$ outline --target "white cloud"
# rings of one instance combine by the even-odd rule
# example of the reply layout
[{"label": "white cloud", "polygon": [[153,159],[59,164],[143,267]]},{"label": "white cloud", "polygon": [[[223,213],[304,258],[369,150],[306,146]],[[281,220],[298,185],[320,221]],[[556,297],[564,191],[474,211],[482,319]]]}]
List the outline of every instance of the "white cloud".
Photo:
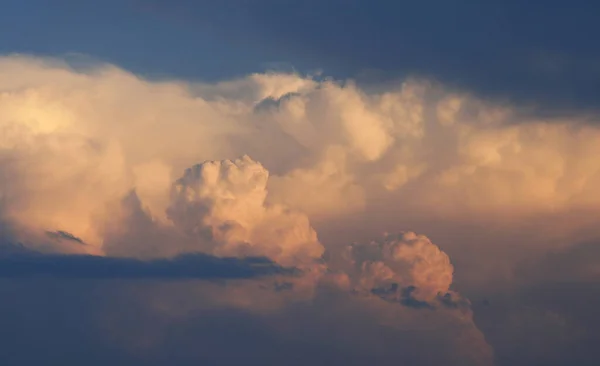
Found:
[{"label": "white cloud", "polygon": [[[204,161],[225,161],[248,155],[271,174],[264,188],[239,200],[234,219],[213,206],[215,222],[207,227],[232,220],[245,229],[217,233],[224,242],[275,240],[282,226],[290,230],[281,243],[268,248],[298,248],[299,242],[308,242],[310,256],[316,256],[312,227],[327,233],[326,248],[357,232],[369,236],[383,228],[389,231],[411,229],[404,222],[435,220],[517,222],[525,217],[552,215],[559,221],[568,212],[581,209],[597,213],[600,203],[600,144],[600,128],[578,124],[579,118],[551,122],[521,115],[509,105],[499,105],[428,82],[411,79],[377,92],[364,90],[352,82],[319,81],[289,73],[266,73],[214,84],[145,80],[109,64],[76,71],[61,61],[21,56],[0,57],[0,137],[2,217],[13,224],[22,237],[51,230],[63,230],[83,239],[90,247],[60,250],[104,252],[108,235],[112,241],[120,221],[125,225],[120,201],[134,189],[141,206],[156,227],[174,225],[165,212],[171,203],[170,187],[185,169]],[[575,233],[582,221],[561,221],[560,229]],[[235,251],[239,244],[219,247],[224,253]],[[198,216],[176,220],[180,228],[185,220],[202,221]],[[168,254],[177,252],[178,242],[173,242]],[[180,250],[195,248],[187,242]],[[344,220],[352,215],[352,225]]]},{"label": "white cloud", "polygon": [[184,176],[176,182],[173,188],[171,204],[167,210],[169,217],[173,223],[198,240],[214,247],[203,250],[220,256],[261,255],[269,257],[281,263],[290,264],[312,258],[319,258],[323,252],[323,248],[305,215],[278,204],[266,204],[268,172],[260,163],[254,162],[248,155],[236,160],[209,161],[186,170]]}]

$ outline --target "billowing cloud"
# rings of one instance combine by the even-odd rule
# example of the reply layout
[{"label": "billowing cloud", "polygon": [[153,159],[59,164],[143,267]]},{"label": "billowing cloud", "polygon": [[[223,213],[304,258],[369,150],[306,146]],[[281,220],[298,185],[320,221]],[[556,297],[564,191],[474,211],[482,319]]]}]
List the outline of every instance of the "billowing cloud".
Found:
[{"label": "billowing cloud", "polygon": [[[318,220],[359,212],[365,208],[366,202],[364,189],[359,185],[355,183],[355,179],[352,174],[347,171],[346,166],[347,154],[341,146],[333,146],[325,151],[323,156],[314,167],[296,169],[283,176],[272,176],[269,182],[270,192],[269,200],[275,202],[281,202],[305,212],[312,218]],[[305,194],[308,192],[318,192],[318,194]]]},{"label": "billowing cloud", "polygon": [[[98,263],[113,263],[111,257],[138,257],[153,261],[197,253],[244,262],[247,256],[265,256],[279,265],[299,267],[302,275],[291,278],[274,277],[222,286],[203,284],[173,291],[173,298],[189,296],[189,313],[153,297],[145,306],[158,306],[167,323],[193,313],[199,298],[214,306],[243,312],[253,321],[267,316],[273,327],[302,326],[290,320],[299,313],[326,318],[323,314],[346,303],[345,317],[362,314],[374,324],[383,324],[402,334],[438,326],[444,329],[432,344],[464,351],[456,363],[472,358],[476,364],[491,364],[492,350],[475,324],[467,296],[498,283],[510,286],[513,262],[527,255],[538,257],[554,245],[570,246],[584,236],[599,235],[595,222],[600,206],[600,129],[580,123],[579,115],[558,122],[525,116],[517,107],[495,104],[425,80],[407,79],[404,83],[367,91],[353,83],[278,73],[259,74],[214,84],[145,80],[108,64],[77,71],[58,61],[14,56],[0,58],[0,229],[3,239],[45,252],[107,256]],[[477,344],[477,358],[458,343]],[[480,287],[468,286],[473,276],[481,281]],[[383,231],[399,233],[374,240]],[[427,343],[427,334],[419,334],[419,342]],[[346,344],[361,344],[360,335]],[[426,236],[401,230],[424,232]]]},{"label": "billowing cloud", "polygon": [[382,241],[359,245],[350,245],[345,253],[353,267],[352,272],[357,288],[369,291],[386,288],[392,284],[404,289],[414,287],[411,296],[418,300],[429,301],[434,300],[438,295],[447,293],[451,284],[454,269],[447,254],[442,251],[426,237],[409,232],[396,235],[388,235]]},{"label": "billowing cloud", "polygon": [[199,246],[198,250],[222,256],[263,255],[283,263],[294,263],[307,258],[319,259],[323,253],[323,246],[319,243],[317,235],[304,214],[293,211],[283,205],[266,205],[268,172],[264,167],[247,156],[237,160],[209,161],[192,167],[174,184],[171,204],[167,210],[168,215],[175,225],[196,239],[200,244],[209,245],[208,249]]},{"label": "billowing cloud", "polygon": [[274,206],[281,204],[306,213],[316,226],[345,215],[388,210],[401,206],[412,215],[513,218],[598,207],[600,198],[596,188],[600,169],[597,141],[600,131],[591,125],[577,125],[578,117],[562,121],[547,121],[521,115],[519,109],[498,105],[421,80],[412,80],[381,90],[363,90],[353,83],[314,79],[294,74],[257,74],[241,79],[214,84],[195,84],[176,81],[149,82],[108,64],[77,72],[59,61],[12,56],[0,60],[1,85],[2,165],[2,215],[24,231],[67,231],[89,243],[91,252],[102,253],[106,231],[104,220],[114,220],[120,200],[133,189],[152,218],[166,223],[171,186],[184,170],[202,161],[233,160],[247,154],[270,172],[265,201]]}]

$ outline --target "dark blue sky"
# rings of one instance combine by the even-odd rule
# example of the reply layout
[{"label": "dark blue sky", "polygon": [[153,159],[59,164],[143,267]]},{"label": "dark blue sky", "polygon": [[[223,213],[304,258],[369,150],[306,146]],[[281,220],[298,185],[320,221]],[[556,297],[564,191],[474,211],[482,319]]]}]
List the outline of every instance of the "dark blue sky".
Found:
[{"label": "dark blue sky", "polygon": [[0,15],[0,53],[21,52],[48,55],[82,54],[112,62],[138,73],[154,77],[176,77],[199,80],[216,80],[272,68],[294,68],[302,72],[322,69],[326,75],[381,81],[408,75],[425,75],[484,95],[526,103],[533,102],[555,110],[578,108],[596,108],[600,90],[600,48],[596,45],[600,30],[600,5],[592,0],[502,1],[460,1],[318,0],[217,0],[107,0],[102,2],[85,0],[3,0]]},{"label": "dark blue sky", "polygon": [[203,79],[218,79],[235,74],[242,74],[259,69],[263,56],[238,44],[234,47],[223,43],[220,39],[197,29],[192,25],[182,23],[127,0],[123,1],[110,0],[101,2],[60,0],[55,1],[35,0],[4,0],[0,13],[0,53],[18,52],[57,56],[80,54],[114,63],[137,73],[153,76],[179,77]]}]

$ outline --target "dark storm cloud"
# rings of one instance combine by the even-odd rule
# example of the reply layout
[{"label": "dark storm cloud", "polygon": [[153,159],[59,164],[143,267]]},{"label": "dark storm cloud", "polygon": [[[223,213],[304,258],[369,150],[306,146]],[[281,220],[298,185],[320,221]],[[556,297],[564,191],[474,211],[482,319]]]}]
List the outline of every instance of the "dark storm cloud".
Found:
[{"label": "dark storm cloud", "polygon": [[342,77],[363,75],[368,79],[388,80],[392,77],[419,75],[430,77],[488,96],[525,103],[542,104],[546,113],[568,112],[575,108],[598,108],[597,99],[600,95],[600,49],[595,45],[600,32],[600,5],[592,1],[579,0],[567,2],[559,0],[539,1],[450,1],[438,0],[416,1],[375,0],[244,0],[204,1],[177,0],[173,1],[153,0],[144,2],[153,6],[154,11],[173,15],[180,21],[195,25],[198,29],[207,30],[229,41],[266,46],[276,50],[281,59],[325,69],[325,74]]},{"label": "dark storm cloud", "polygon": [[189,254],[181,255],[171,259],[159,259],[144,261],[131,258],[106,257],[83,255],[43,254],[29,251],[20,245],[1,245],[0,250],[0,278],[16,278],[45,276],[62,278],[111,279],[230,279],[251,278],[268,275],[281,274],[292,274],[292,270],[279,267],[269,260],[262,258],[219,258],[203,254]]},{"label": "dark storm cloud", "polygon": [[[130,365],[267,365],[398,365],[483,365],[461,357],[455,358],[456,350],[452,343],[463,332],[459,325],[437,327],[434,333],[428,327],[408,326],[405,330],[377,322],[377,308],[371,309],[358,299],[347,294],[323,294],[310,303],[301,302],[272,313],[258,313],[248,310],[215,304],[205,281],[168,282],[144,281],[115,281],[44,279],[0,280],[0,311],[2,322],[0,337],[0,365]],[[429,320],[433,324],[444,323],[442,314],[434,312],[423,316],[416,324]],[[191,304],[195,310],[183,316],[172,316]],[[408,312],[405,319],[409,321],[414,317]],[[411,310],[417,318],[421,311]]]},{"label": "dark storm cloud", "polygon": [[82,54],[109,61],[147,76],[210,80],[220,80],[259,71],[263,68],[289,69],[294,67],[303,72],[323,69],[325,74],[342,78],[359,76],[362,80],[388,81],[392,78],[415,74],[434,78],[485,96],[541,105],[540,112],[554,114],[587,108],[597,109],[600,92],[600,49],[596,45],[600,30],[598,16],[600,5],[592,0],[502,1],[435,0],[415,1],[373,0],[134,0],[126,1],[108,0],[104,2],[60,0],[51,3],[41,0],[5,0],[0,17],[0,53],[16,52],[49,55]]}]

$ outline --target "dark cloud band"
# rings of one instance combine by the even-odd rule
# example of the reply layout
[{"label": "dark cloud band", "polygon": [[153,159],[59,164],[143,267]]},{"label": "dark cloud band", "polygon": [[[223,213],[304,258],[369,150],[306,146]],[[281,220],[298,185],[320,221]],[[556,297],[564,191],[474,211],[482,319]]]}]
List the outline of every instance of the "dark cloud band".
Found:
[{"label": "dark cloud band", "polygon": [[281,267],[267,259],[256,257],[242,258],[219,258],[202,254],[188,254],[169,259],[159,259],[146,261],[130,258],[123,258],[80,255],[47,255],[36,253],[22,252],[0,256],[0,278],[18,278],[44,276],[63,278],[112,279],[240,279],[280,274],[292,274],[294,270]]}]

